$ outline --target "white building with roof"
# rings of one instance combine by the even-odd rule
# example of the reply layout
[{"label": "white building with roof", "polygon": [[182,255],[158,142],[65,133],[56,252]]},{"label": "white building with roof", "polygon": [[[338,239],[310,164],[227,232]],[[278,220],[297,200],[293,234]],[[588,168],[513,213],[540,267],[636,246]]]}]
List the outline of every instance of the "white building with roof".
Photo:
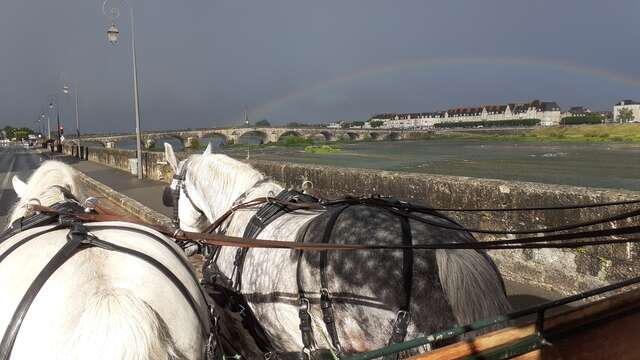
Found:
[{"label": "white building with roof", "polygon": [[531,119],[539,119],[542,126],[546,126],[559,125],[561,118],[560,107],[554,102],[546,102],[535,100],[528,103],[513,103],[501,105],[486,105],[478,107],[465,107],[455,108],[440,112],[410,113],[385,113],[372,116],[368,121],[383,121],[383,128],[389,129],[404,128],[429,128],[438,123],[449,122],[474,122]]},{"label": "white building with roof", "polygon": [[619,119],[620,110],[625,109],[631,110],[633,117],[630,121],[636,121],[640,120],[640,103],[632,100],[623,100],[618,103],[614,105],[613,112],[614,122],[622,122],[620,118]]}]

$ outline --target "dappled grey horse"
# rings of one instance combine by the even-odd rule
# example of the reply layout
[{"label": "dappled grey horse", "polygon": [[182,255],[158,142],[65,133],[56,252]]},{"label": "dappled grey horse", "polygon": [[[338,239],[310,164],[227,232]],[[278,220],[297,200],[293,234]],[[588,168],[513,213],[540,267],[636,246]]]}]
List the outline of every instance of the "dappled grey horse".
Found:
[{"label": "dappled grey horse", "polygon": [[[237,346],[247,358],[262,357],[264,352],[277,353],[281,357],[287,354],[313,353],[317,349],[346,354],[371,350],[396,342],[506,313],[509,309],[501,277],[494,263],[482,250],[415,250],[324,252],[306,252],[255,248],[245,252],[224,246],[210,253],[204,279],[215,283],[214,290],[228,297],[221,300],[229,308],[223,326],[236,326],[249,312],[257,319],[261,333],[269,341],[257,340],[253,330],[251,336],[240,326],[235,330]],[[440,214],[414,214],[427,222],[402,216],[388,208],[355,203],[338,205],[323,210],[303,209],[283,211],[273,218],[274,205],[259,205],[234,211],[221,225],[218,231],[227,235],[286,241],[323,242],[342,244],[379,244],[396,245],[476,242],[470,233],[441,228],[457,224]],[[288,191],[250,166],[224,155],[211,153],[210,147],[201,155],[193,155],[178,163],[170,145],[165,145],[165,156],[176,175],[166,194],[167,205],[173,204],[181,229],[201,232],[239,203],[269,196],[292,201],[304,201],[305,195]],[[243,295],[242,300],[228,300],[238,293]]]}]

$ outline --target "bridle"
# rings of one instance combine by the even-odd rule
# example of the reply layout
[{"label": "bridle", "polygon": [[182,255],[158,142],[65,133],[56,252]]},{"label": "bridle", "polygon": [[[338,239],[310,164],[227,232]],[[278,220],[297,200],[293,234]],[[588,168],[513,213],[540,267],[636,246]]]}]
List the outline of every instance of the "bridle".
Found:
[{"label": "bridle", "polygon": [[[181,196],[181,192],[183,192],[193,208],[202,216],[206,214],[197,206],[195,204],[187,190],[186,183],[187,166],[190,160],[186,159],[182,164],[177,172],[172,176],[172,184],[164,187],[162,200],[164,206],[173,208],[173,214],[172,223],[176,229],[180,229],[179,206],[179,201]],[[174,189],[172,185],[176,184]]]}]

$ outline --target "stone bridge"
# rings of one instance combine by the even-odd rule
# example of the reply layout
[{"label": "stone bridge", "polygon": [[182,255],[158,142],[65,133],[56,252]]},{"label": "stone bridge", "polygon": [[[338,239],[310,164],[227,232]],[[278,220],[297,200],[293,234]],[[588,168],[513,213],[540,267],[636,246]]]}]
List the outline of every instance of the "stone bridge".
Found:
[{"label": "stone bridge", "polygon": [[[183,146],[188,147],[194,139],[203,140],[218,137],[226,144],[241,143],[243,138],[254,137],[259,138],[262,144],[277,142],[288,136],[296,136],[327,141],[348,140],[354,141],[369,140],[391,140],[418,139],[434,134],[430,131],[409,131],[382,129],[340,129],[318,128],[287,128],[267,127],[265,128],[228,128],[147,132],[143,132],[142,141],[145,147],[151,147],[160,140],[173,138],[180,141]],[[121,135],[90,136],[82,137],[82,141],[98,143],[105,147],[116,148],[118,142],[135,140],[135,134],[125,134]]]}]

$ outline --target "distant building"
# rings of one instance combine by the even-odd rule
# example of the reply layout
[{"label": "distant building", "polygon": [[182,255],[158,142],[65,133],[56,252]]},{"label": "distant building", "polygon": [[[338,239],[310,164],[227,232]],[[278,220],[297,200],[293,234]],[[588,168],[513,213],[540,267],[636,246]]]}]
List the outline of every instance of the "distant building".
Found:
[{"label": "distant building", "polygon": [[601,116],[605,122],[606,121],[610,122],[614,120],[613,112],[609,111],[600,111],[596,113]]},{"label": "distant building", "polygon": [[340,129],[342,126],[343,121],[339,121],[341,122],[332,122],[330,123],[326,126],[327,128]]},{"label": "distant building", "polygon": [[614,122],[621,122],[621,119],[619,119],[619,112],[623,109],[628,109],[632,111],[633,117],[630,121],[635,121],[640,120],[640,103],[632,100],[623,100],[615,104],[613,110],[613,114]]},{"label": "distant building", "polygon": [[489,121],[515,120],[522,119],[539,119],[543,126],[559,125],[561,117],[560,107],[554,102],[546,102],[535,100],[528,103],[513,103],[501,105],[486,105],[478,107],[465,107],[455,108],[440,112],[406,113],[389,113],[377,114],[371,117],[369,121],[381,121],[384,123],[382,128],[424,128],[433,127],[435,124],[445,122],[466,122]]},{"label": "distant building", "polygon": [[569,110],[565,112],[562,113],[562,117],[581,117],[586,116],[590,114],[592,114],[592,110],[587,107],[579,106],[575,106],[570,108],[569,109]]}]

